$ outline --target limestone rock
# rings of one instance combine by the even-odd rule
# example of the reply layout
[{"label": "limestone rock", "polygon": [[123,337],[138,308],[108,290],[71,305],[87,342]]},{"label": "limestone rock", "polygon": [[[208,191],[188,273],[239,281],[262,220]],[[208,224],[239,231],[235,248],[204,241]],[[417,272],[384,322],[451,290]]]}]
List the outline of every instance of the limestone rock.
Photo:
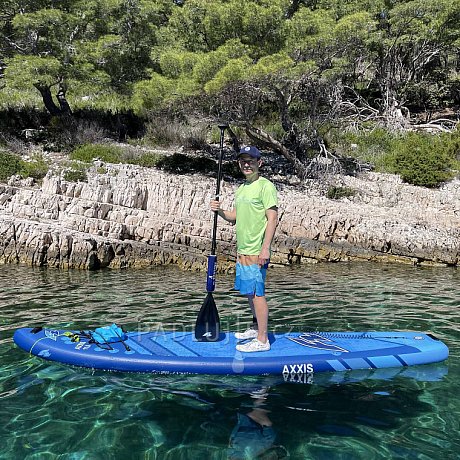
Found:
[{"label": "limestone rock", "polygon": [[[14,180],[0,186],[0,261],[6,263],[27,263],[32,265],[85,269],[139,267],[157,264],[173,263],[188,269],[204,269],[210,246],[212,215],[208,204],[214,193],[215,179],[197,175],[174,175],[157,170],[130,165],[114,165],[106,164],[102,175],[93,169],[86,182],[71,183],[49,172],[40,187],[29,182]],[[358,177],[345,176],[335,178],[336,184],[353,189],[356,193],[352,197],[333,200],[326,198],[316,183],[311,181],[299,186],[279,185],[279,224],[273,245],[272,262],[279,264],[306,263],[321,261],[372,260],[427,265],[458,265],[460,256],[460,181],[453,181],[438,190],[430,190],[403,184],[397,176],[366,173]],[[219,270],[232,270],[235,255],[235,235],[233,226],[220,219],[217,233]],[[231,208],[237,184],[223,181],[221,189],[222,207]]]}]

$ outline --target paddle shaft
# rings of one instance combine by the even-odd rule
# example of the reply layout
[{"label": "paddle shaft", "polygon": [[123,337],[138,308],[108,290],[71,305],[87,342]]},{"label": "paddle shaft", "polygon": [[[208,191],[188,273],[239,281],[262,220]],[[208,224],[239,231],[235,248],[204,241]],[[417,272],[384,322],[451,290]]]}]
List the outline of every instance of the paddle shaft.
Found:
[{"label": "paddle shaft", "polygon": [[[215,198],[217,200],[219,200],[222,172],[223,147],[224,143],[224,132],[228,125],[219,125],[220,133],[220,146],[218,164],[217,180]],[[215,211],[214,216],[213,227],[212,232],[212,236],[211,255],[216,255],[216,245],[217,247],[216,239],[217,231],[218,211]]]}]

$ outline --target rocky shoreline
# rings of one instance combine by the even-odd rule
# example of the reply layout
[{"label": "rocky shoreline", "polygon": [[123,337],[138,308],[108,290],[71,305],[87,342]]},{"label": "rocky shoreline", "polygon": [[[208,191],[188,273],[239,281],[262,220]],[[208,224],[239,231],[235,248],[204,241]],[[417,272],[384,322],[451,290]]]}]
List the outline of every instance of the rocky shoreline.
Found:
[{"label": "rocky shoreline", "polygon": [[[124,164],[95,164],[89,172],[87,182],[67,182],[58,174],[50,172],[39,186],[29,180],[11,179],[8,184],[0,184],[0,263],[21,263],[37,266],[84,269],[145,267],[162,264],[176,264],[185,269],[200,270],[205,268],[210,245],[212,218],[208,205],[215,188],[215,179],[200,175],[175,175],[159,170]],[[295,186],[279,183],[280,220],[273,246],[272,263],[283,265],[324,261],[370,261],[395,262],[416,265],[457,266],[460,260],[460,180],[455,180],[434,191],[405,184],[396,176],[366,172],[356,176],[339,176],[334,179],[334,185],[353,189],[354,196],[337,200],[327,198],[322,188],[314,181]],[[234,228],[220,219],[217,235],[219,271],[231,271],[235,257]],[[223,206],[230,206],[238,182],[224,180],[222,187]]]}]

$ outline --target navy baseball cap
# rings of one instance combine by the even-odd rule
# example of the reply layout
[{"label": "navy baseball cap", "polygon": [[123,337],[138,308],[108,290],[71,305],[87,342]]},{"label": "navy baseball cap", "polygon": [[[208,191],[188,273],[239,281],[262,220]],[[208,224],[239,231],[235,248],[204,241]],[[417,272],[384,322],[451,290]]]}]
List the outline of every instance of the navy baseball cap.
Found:
[{"label": "navy baseball cap", "polygon": [[237,156],[238,157],[244,154],[250,155],[252,158],[259,159],[261,158],[261,153],[256,146],[247,146],[242,148]]}]

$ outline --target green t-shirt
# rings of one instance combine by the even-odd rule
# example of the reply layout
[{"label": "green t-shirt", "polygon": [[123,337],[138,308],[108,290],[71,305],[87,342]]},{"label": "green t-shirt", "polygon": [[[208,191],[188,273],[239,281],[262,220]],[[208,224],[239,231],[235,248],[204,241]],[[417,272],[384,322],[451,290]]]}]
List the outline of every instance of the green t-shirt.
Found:
[{"label": "green t-shirt", "polygon": [[252,255],[257,255],[260,253],[264,238],[267,223],[266,210],[274,206],[278,206],[277,192],[273,183],[260,176],[257,180],[251,183],[245,182],[237,190],[235,196],[237,252],[241,254]]}]

